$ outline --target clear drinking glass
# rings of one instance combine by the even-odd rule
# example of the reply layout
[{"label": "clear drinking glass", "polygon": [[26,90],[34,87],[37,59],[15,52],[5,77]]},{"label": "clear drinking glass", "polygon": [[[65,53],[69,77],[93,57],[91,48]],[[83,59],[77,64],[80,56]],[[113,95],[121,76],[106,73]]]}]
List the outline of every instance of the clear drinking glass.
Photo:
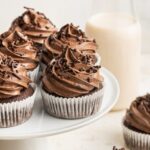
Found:
[{"label": "clear drinking glass", "polygon": [[138,94],[138,86],[140,75],[140,62],[141,40],[141,34],[140,25],[135,14],[135,12],[132,0],[93,0],[93,10],[91,18],[87,21],[86,26],[86,31],[87,35],[96,39],[98,46],[98,50],[97,50],[101,57],[102,61],[102,65],[111,71],[117,78],[119,82],[121,91],[120,96],[118,102],[114,108],[114,110],[126,109],[135,98]]}]

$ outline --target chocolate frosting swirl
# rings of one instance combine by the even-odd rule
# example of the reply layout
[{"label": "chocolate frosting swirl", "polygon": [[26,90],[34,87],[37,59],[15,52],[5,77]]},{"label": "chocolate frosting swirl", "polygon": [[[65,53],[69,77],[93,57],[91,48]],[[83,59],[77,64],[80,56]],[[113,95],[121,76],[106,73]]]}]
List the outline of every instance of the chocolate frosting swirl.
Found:
[{"label": "chocolate frosting swirl", "polygon": [[55,94],[59,96],[66,97],[75,97],[87,94],[93,91],[94,90],[99,89],[103,87],[102,83],[103,81],[103,77],[99,74],[99,70],[100,66],[94,66],[91,62],[92,60],[90,56],[84,54],[80,51],[76,49],[72,49],[67,47],[62,54],[62,55],[51,61],[51,62],[46,69],[42,80],[43,84],[43,88],[49,93]]},{"label": "chocolate frosting swirl", "polygon": [[22,65],[15,61],[9,56],[3,55],[5,54],[0,53],[0,99],[3,99],[19,95],[21,92],[23,90],[27,88],[28,88],[29,84],[32,81],[28,78],[27,74],[27,72],[26,70]]},{"label": "chocolate frosting swirl", "polygon": [[28,39],[25,35],[18,31],[14,30],[15,31],[10,31],[3,33],[0,37],[1,44],[0,45],[0,51],[5,54],[9,56],[13,57],[13,59],[19,62],[28,70],[34,70],[37,66],[38,65],[37,50],[33,44],[31,40]]},{"label": "chocolate frosting swirl", "polygon": [[127,111],[124,122],[126,122],[124,123],[128,125],[127,126],[134,128],[142,132],[150,134],[150,94],[147,94],[147,95],[140,97],[139,97],[134,101],[132,103],[130,107]]},{"label": "chocolate frosting swirl", "polygon": [[26,11],[20,16],[14,20],[11,26],[10,30],[14,30],[14,28],[18,28],[16,29],[20,30],[36,43],[39,44],[43,44],[44,40],[50,35],[57,31],[57,30],[55,26],[44,14],[34,10],[35,9],[25,7]]},{"label": "chocolate frosting swirl", "polygon": [[45,64],[49,63],[52,59],[60,55],[62,52],[63,47],[68,46],[71,48],[80,50],[82,53],[90,55],[95,59],[95,63],[96,62],[95,53],[97,46],[95,40],[87,38],[84,33],[84,32],[81,31],[77,25],[77,27],[72,24],[67,24],[61,28],[60,31],[50,36],[45,40],[44,45],[45,48],[43,54],[43,61]]}]

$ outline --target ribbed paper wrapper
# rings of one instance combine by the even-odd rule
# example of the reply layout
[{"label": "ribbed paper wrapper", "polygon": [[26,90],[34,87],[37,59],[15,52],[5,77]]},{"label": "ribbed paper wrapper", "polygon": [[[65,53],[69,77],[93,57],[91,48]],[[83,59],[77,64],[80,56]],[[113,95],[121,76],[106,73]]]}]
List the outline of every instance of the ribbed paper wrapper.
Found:
[{"label": "ribbed paper wrapper", "polygon": [[49,94],[43,90],[41,87],[41,92],[43,100],[45,110],[52,116],[60,118],[71,119],[75,119],[84,118],[92,115],[96,113],[100,110],[104,93],[104,86],[103,88],[88,95],[75,98],[67,98],[57,97],[53,95]]},{"label": "ribbed paper wrapper", "polygon": [[40,65],[38,65],[33,71],[29,71],[28,74],[31,80],[35,83],[37,83],[39,79],[39,71]]},{"label": "ribbed paper wrapper", "polygon": [[19,101],[12,102],[8,103],[3,103],[1,104],[0,102],[0,128],[4,128],[16,126],[23,123],[24,122],[28,120],[31,116],[35,98],[37,89],[35,84],[30,85],[33,87],[34,91],[33,95],[23,100]]},{"label": "ribbed paper wrapper", "polygon": [[150,150],[150,134],[141,133],[137,131],[132,130],[125,126],[123,122],[123,134],[125,142],[127,146],[130,150]]}]

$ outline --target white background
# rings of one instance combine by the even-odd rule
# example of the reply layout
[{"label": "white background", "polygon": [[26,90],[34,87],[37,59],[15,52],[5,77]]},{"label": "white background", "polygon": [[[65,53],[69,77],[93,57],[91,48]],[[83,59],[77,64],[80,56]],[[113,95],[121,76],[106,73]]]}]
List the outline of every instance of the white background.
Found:
[{"label": "white background", "polygon": [[[0,0],[1,3],[0,8],[0,32],[3,32],[7,30],[11,23],[13,19],[19,15],[24,11],[23,6],[33,7],[34,8],[46,14],[46,16],[50,18],[51,21],[59,27],[67,23],[73,22],[74,24],[79,25],[84,29],[84,27],[85,23],[90,16],[92,8],[92,2],[95,0]],[[150,7],[150,0],[134,0],[135,6],[142,25],[143,37],[144,41],[143,39],[142,51],[145,52],[150,52],[150,15],[149,11]]]},{"label": "white background", "polygon": [[88,18],[90,14],[90,12],[91,4],[92,0],[4,0],[1,2],[0,9],[0,30],[1,32],[8,29],[9,26],[12,20],[19,15],[24,11],[23,6],[31,7],[44,13],[45,13],[48,18],[55,24],[59,27],[67,23],[74,22],[72,23],[78,24],[83,27],[83,26],[85,22]]}]

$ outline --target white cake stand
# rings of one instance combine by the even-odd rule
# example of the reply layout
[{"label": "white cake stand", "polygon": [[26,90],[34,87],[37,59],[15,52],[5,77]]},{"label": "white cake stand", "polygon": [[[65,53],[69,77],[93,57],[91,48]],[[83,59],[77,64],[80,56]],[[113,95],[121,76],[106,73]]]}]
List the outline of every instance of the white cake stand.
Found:
[{"label": "white cake stand", "polygon": [[[97,114],[90,117],[84,119],[72,120],[56,119],[58,118],[50,117],[43,109],[43,107],[41,99],[40,91],[38,91],[37,95],[34,109],[33,114],[30,120],[23,124],[16,127],[0,129],[0,150],[40,150],[44,149],[45,150],[49,150],[48,147],[48,143],[44,137],[49,136],[51,136],[62,133],[77,129],[81,127],[85,126],[99,119],[105,114],[110,111],[117,101],[120,91],[118,83],[116,79],[109,71],[102,67],[101,72],[104,77],[105,81],[105,91],[102,105],[101,109]],[[39,139],[38,140],[39,137],[43,137]]]}]

